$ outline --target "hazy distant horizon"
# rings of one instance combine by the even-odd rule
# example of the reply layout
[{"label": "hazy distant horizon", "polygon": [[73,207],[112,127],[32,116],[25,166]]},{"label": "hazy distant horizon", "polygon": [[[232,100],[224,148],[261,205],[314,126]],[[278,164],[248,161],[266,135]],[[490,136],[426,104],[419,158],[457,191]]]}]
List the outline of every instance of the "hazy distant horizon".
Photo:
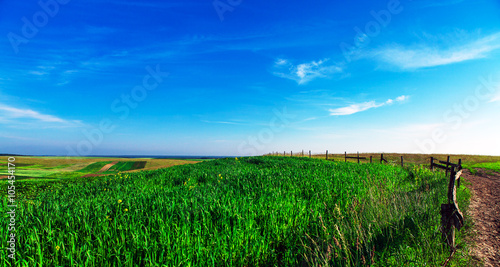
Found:
[{"label": "hazy distant horizon", "polygon": [[[121,155],[94,155],[80,156],[76,155],[70,156],[71,155],[43,154],[16,154],[0,153],[0,156],[28,156],[41,157],[90,157],[119,158],[147,158],[170,159],[209,159],[232,158],[239,157],[262,156],[260,155],[135,155],[131,154]],[[409,153],[387,152],[359,152],[359,154],[371,154],[375,155],[380,154],[425,154],[423,153]],[[432,153],[438,155],[468,155],[491,156],[500,156],[500,154],[489,155],[481,154],[461,154],[439,153]],[[278,154],[283,156],[283,152],[286,152],[286,156],[289,157],[290,155],[290,151],[280,151],[281,152],[273,151]],[[345,152],[335,152],[329,151],[329,155],[343,155]],[[312,152],[311,155],[325,155],[326,151],[321,152]],[[301,151],[293,151],[295,157],[296,156],[301,155]],[[347,153],[350,155],[356,154],[359,151],[351,151]],[[309,152],[304,149],[304,157],[307,157]],[[271,152],[262,154],[262,155],[266,155],[273,152],[272,150]]]}]

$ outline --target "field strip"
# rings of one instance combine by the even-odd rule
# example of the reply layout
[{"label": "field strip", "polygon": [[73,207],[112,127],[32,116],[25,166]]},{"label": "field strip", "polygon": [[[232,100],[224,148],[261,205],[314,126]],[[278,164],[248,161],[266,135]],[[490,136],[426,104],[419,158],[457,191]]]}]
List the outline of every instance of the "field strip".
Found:
[{"label": "field strip", "polygon": [[117,161],[110,163],[102,167],[98,172],[104,172],[108,170],[113,166],[119,162]]}]

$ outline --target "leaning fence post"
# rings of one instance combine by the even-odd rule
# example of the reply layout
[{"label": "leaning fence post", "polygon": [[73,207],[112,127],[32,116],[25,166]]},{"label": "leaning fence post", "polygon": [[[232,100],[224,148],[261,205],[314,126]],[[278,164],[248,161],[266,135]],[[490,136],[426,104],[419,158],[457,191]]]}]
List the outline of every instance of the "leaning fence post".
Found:
[{"label": "leaning fence post", "polygon": [[326,150],[326,160],[328,160],[328,150]]},{"label": "leaning fence post", "polygon": [[383,154],[381,154],[380,161],[381,164],[383,161]]},{"label": "leaning fence post", "polygon": [[403,155],[402,157],[401,155],[401,167],[404,167]]},{"label": "leaning fence post", "polygon": [[446,241],[452,251],[456,250],[455,249],[455,228],[459,231],[464,224],[464,220],[463,215],[459,209],[457,205],[456,198],[456,186],[455,182],[460,176],[463,170],[459,170],[459,167],[455,165],[450,165],[450,175],[448,189],[448,204],[441,204],[441,208],[442,236]]},{"label": "leaning fence post", "polygon": [[345,162],[347,162],[347,154],[345,150]]}]

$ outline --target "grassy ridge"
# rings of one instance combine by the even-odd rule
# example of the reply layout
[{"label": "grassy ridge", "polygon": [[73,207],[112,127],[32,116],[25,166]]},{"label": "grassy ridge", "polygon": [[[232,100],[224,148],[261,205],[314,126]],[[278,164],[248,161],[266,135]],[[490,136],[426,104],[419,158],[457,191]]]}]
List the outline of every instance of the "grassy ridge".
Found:
[{"label": "grassy ridge", "polygon": [[[445,203],[447,180],[443,174],[418,167],[401,168],[386,165],[341,163],[305,158],[256,157],[236,159],[224,159],[151,171],[124,174],[97,178],[87,182],[77,181],[47,188],[37,192],[35,199],[24,199],[20,194],[17,215],[19,245],[16,265],[43,263],[48,266],[82,265],[89,266],[178,266],[273,266],[296,266],[303,263],[311,265],[352,266],[372,265],[377,266],[437,266],[447,258],[448,251],[441,241],[438,227],[440,219],[439,210],[441,203]],[[462,187],[458,192],[460,207],[466,207],[468,191]],[[12,266],[6,259],[5,243],[1,243],[0,258],[3,265]],[[458,253],[451,265],[459,266],[468,259]],[[0,236],[7,236],[7,219],[0,221]],[[3,199],[1,206],[6,209],[7,201]],[[462,246],[460,235],[457,242]]]}]

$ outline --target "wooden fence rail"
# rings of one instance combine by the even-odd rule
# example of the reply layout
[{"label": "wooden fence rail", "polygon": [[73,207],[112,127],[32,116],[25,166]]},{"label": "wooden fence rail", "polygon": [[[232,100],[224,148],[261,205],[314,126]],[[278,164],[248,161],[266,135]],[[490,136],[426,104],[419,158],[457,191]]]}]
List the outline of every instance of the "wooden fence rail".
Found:
[{"label": "wooden fence rail", "polygon": [[383,154],[381,154],[380,161],[381,164],[383,162],[388,163],[388,162],[385,158],[384,160]]},{"label": "wooden fence rail", "polygon": [[[446,171],[446,176],[448,176],[448,173],[452,171],[451,170],[452,167],[459,171],[462,170],[462,159],[459,159],[457,164],[451,163],[450,160],[450,156],[448,156],[447,159],[447,161],[443,161],[435,159],[437,158],[431,157],[430,160],[430,167],[434,172],[435,167],[442,169]],[[460,187],[460,178],[459,176],[457,183],[457,187]],[[435,163],[435,160],[438,162],[442,164]]]},{"label": "wooden fence rail", "polygon": [[366,159],[366,157],[361,157],[359,156],[359,152],[357,152],[357,156],[355,157],[351,156],[347,156],[347,152],[346,151],[344,155],[345,159],[345,161],[346,163],[348,158],[355,159],[357,159],[357,162],[360,163],[360,159]]},{"label": "wooden fence rail", "polygon": [[446,170],[446,176],[450,172],[448,188],[448,204],[441,204],[441,225],[442,237],[450,247],[451,251],[455,252],[455,229],[460,230],[464,223],[464,218],[462,213],[460,210],[456,201],[456,190],[460,185],[460,177],[462,173],[462,162],[460,158],[457,164],[451,163],[450,160],[449,155],[446,161],[437,161],[440,163],[435,163],[436,158],[430,157],[430,167],[433,172],[435,167]]},{"label": "wooden fence rail", "polygon": [[[361,157],[359,156],[359,152],[357,152],[357,156],[347,156],[347,152],[345,152],[344,155],[344,161],[347,162],[347,159],[357,159],[357,162],[360,163],[360,160],[365,160],[369,158],[365,157]],[[435,162],[432,166],[432,161],[431,166],[439,167],[444,169],[449,165],[450,166],[456,166],[458,165],[454,164],[448,162],[448,165],[442,165],[436,164]],[[380,159],[380,163],[384,163],[382,162],[388,163],[388,159],[384,158],[384,154],[381,154]],[[328,160],[334,161],[333,157],[329,159],[329,152],[330,151],[326,150],[325,155],[325,159]],[[404,160],[403,156],[400,156],[400,161],[402,168],[404,165]],[[275,155],[279,156],[281,154],[278,152],[273,152],[269,154],[271,155]],[[297,154],[301,156],[304,157],[304,150],[303,150]],[[370,158],[370,163],[373,163],[373,155],[370,155],[369,160]],[[309,158],[312,158],[312,153],[310,149],[308,153],[309,154]],[[282,155],[287,157],[287,154],[285,150]],[[290,151],[290,156],[293,157],[293,151]],[[445,164],[447,163],[442,161],[441,163]]]}]

